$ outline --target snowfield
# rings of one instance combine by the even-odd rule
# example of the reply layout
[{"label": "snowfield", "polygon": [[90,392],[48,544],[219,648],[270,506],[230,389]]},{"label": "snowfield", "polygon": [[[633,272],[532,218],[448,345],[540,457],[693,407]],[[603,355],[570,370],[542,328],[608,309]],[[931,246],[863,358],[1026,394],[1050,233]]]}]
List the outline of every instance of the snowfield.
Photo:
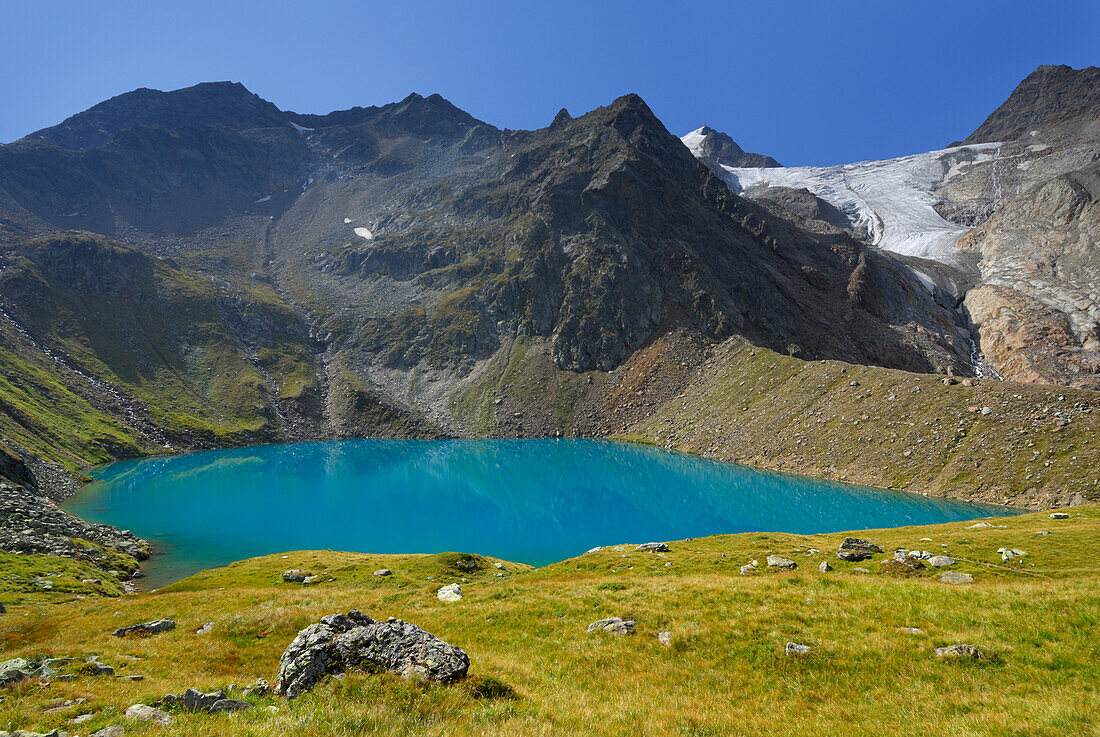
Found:
[{"label": "snowfield", "polygon": [[[968,228],[945,220],[934,209],[936,188],[971,165],[995,160],[1002,143],[986,143],[952,148],[892,159],[823,167],[740,168],[722,166],[726,183],[738,194],[754,186],[777,186],[806,189],[841,210],[859,227],[865,229],[872,245],[900,254],[942,261],[951,261],[956,241]],[[680,139],[698,157],[701,136],[698,129]]]},{"label": "snowfield", "polygon": [[368,228],[364,227],[357,227],[353,229],[356,235],[368,240],[373,239],[373,234]]}]

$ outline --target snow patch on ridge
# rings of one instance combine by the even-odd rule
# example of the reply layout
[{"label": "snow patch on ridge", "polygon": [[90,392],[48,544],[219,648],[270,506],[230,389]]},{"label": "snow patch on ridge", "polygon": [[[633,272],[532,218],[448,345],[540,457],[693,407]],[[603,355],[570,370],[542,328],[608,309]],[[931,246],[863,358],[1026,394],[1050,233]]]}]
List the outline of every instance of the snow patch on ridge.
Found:
[{"label": "snow patch on ridge", "polygon": [[703,126],[681,137],[681,140],[696,157],[701,157],[701,146],[707,136],[702,132],[706,126]]},{"label": "snow patch on ridge", "polygon": [[369,240],[374,238],[373,234],[368,228],[364,227],[354,227],[354,233],[359,236],[363,238]]},{"label": "snow patch on ridge", "polygon": [[312,132],[316,129],[302,126],[290,120],[290,124],[298,133]]},{"label": "snow patch on ridge", "polygon": [[[865,230],[871,243],[882,249],[901,254],[946,262],[952,260],[957,239],[969,228],[945,220],[933,209],[938,200],[934,190],[968,166],[995,160],[1003,143],[986,143],[951,148],[892,159],[823,167],[746,168],[721,166],[726,183],[738,194],[754,186],[777,186],[806,189],[844,212],[857,226]],[[696,156],[700,156],[699,147],[703,137],[699,128],[681,139]]]}]

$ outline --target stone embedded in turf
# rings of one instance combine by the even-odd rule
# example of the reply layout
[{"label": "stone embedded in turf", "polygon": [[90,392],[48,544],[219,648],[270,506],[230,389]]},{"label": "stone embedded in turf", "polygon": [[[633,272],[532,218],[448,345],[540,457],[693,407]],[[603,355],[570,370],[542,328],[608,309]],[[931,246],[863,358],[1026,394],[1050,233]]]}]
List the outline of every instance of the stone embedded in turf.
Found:
[{"label": "stone embedded in turf", "polygon": [[766,560],[769,568],[774,568],[788,570],[793,570],[797,568],[797,565],[795,561],[775,555],[769,555]]},{"label": "stone embedded in turf", "polygon": [[850,562],[857,562],[869,559],[873,556],[872,552],[868,550],[851,550],[841,549],[836,554],[836,558]]},{"label": "stone embedded in turf", "polygon": [[456,602],[462,599],[463,595],[459,583],[453,583],[440,587],[437,591],[437,597],[440,601],[449,602]]},{"label": "stone embedded in turf", "polygon": [[176,626],[175,621],[167,618],[161,619],[116,629],[113,633],[114,636],[122,638],[130,635],[147,636],[173,630]]},{"label": "stone embedded in turf", "polygon": [[945,583],[958,585],[959,584],[972,584],[974,581],[973,575],[954,571],[948,571],[940,575],[939,580]]},{"label": "stone embedded in turf", "polygon": [[667,543],[659,542],[651,542],[638,545],[636,549],[638,551],[661,552],[668,552],[669,550]]},{"label": "stone embedded in turf", "polygon": [[635,620],[626,620],[617,617],[613,617],[595,621],[587,627],[587,632],[591,633],[600,631],[623,635],[633,634],[635,631]]},{"label": "stone embedded in turf", "polygon": [[384,622],[377,622],[355,609],[347,614],[330,614],[300,632],[282,654],[274,692],[291,699],[312,689],[323,677],[341,674],[349,670],[382,670],[413,678],[442,683],[451,683],[465,677],[469,667],[469,659],[465,652],[410,623],[392,618]]},{"label": "stone embedded in turf", "polygon": [[793,655],[797,656],[806,655],[811,651],[811,647],[807,645],[791,642],[787,642],[785,649],[785,654],[789,656]]},{"label": "stone embedded in turf", "polygon": [[174,720],[169,714],[162,710],[154,707],[142,704],[134,704],[127,709],[124,715],[125,718],[138,721],[161,724],[171,724]]},{"label": "stone embedded in turf", "polygon": [[940,658],[976,659],[981,660],[987,659],[987,656],[978,648],[972,645],[966,644],[956,644],[943,647],[935,648],[935,655]]}]

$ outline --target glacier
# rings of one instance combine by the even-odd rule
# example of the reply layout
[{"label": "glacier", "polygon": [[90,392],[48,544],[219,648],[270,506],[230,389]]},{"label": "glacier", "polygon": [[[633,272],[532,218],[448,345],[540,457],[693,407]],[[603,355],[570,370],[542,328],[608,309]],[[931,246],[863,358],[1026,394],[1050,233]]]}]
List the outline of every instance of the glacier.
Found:
[{"label": "glacier", "polygon": [[[968,227],[947,221],[933,209],[938,200],[935,193],[938,187],[975,164],[995,161],[1003,143],[984,143],[956,147],[879,161],[866,161],[840,165],[766,168],[743,168],[718,165],[719,173],[734,192],[740,193],[757,186],[804,188],[841,210],[859,228],[865,230],[870,243],[878,248],[900,254],[945,262],[954,262],[955,244]],[[701,158],[702,135],[699,128],[680,139],[697,158]]]}]

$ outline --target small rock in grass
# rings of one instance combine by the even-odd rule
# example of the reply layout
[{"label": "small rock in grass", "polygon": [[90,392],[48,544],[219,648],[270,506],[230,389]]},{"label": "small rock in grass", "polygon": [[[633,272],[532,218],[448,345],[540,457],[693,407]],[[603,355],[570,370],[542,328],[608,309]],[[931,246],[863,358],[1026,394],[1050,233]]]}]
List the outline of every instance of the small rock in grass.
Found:
[{"label": "small rock in grass", "polygon": [[68,721],[69,724],[75,726],[92,720],[95,718],[95,714],[87,713],[76,716]]},{"label": "small rock in grass", "polygon": [[456,602],[462,599],[463,595],[459,583],[452,583],[441,587],[437,591],[437,597],[440,601],[449,602]]},{"label": "small rock in grass", "polygon": [[1036,531],[1034,534],[1041,536],[1046,536],[1050,534],[1050,532],[1048,531]]},{"label": "small rock in grass", "polygon": [[832,571],[833,569],[831,565],[830,565],[828,561],[822,560],[818,567],[818,570],[823,573]]},{"label": "small rock in grass", "polygon": [[904,632],[908,634],[915,635],[924,635],[925,633],[922,629],[914,627],[901,627],[898,631]]},{"label": "small rock in grass", "polygon": [[922,559],[909,557],[908,555],[899,552],[891,559],[883,561],[880,565],[882,572],[893,575],[908,576],[915,575],[927,567]]},{"label": "small rock in grass", "polygon": [[600,552],[604,549],[603,548],[602,546],[597,546],[585,552],[584,554],[592,554]]},{"label": "small rock in grass", "polygon": [[1055,512],[1050,514],[1050,519],[1068,519],[1070,515],[1065,512]]},{"label": "small rock in grass", "polygon": [[499,570],[505,570],[505,567],[503,563],[499,562],[495,562],[493,566]]},{"label": "small rock in grass", "polygon": [[205,622],[204,624],[195,630],[195,634],[200,635],[204,635],[210,633],[214,627],[214,622]]},{"label": "small rock in grass", "polygon": [[382,577],[386,577],[394,575],[390,569],[383,568],[383,569],[376,570],[373,574],[375,576]]},{"label": "small rock in grass", "polygon": [[282,575],[283,582],[295,582],[300,583],[304,582],[306,578],[314,575],[310,572],[298,569],[292,569],[285,571]]},{"label": "small rock in grass", "polygon": [[595,621],[587,627],[587,632],[591,633],[600,631],[623,635],[632,634],[635,632],[635,620],[626,620],[615,617]]},{"label": "small rock in grass", "polygon": [[131,635],[146,636],[169,631],[175,629],[176,625],[175,621],[167,618],[161,619],[116,629],[113,633],[114,636],[122,638]]},{"label": "small rock in grass", "polygon": [[797,565],[795,561],[775,555],[769,555],[766,560],[769,568],[774,568],[786,570],[793,570],[797,568]]},{"label": "small rock in grass", "polygon": [[950,584],[972,584],[974,581],[973,575],[954,571],[947,571],[940,575],[939,580],[942,582]]},{"label": "small rock in grass", "polygon": [[269,693],[270,689],[268,681],[263,678],[259,678],[247,687],[246,687],[244,692],[246,696],[263,697]]},{"label": "small rock in grass", "polygon": [[794,655],[796,656],[805,655],[809,653],[811,649],[809,645],[800,644],[792,642],[787,642],[785,649],[785,654],[789,656]]},{"label": "small rock in grass", "polygon": [[993,526],[992,524],[985,522],[980,522],[969,526],[964,529],[979,529],[992,528]]},{"label": "small rock in grass", "polygon": [[227,699],[219,700],[210,706],[208,710],[211,713],[231,713],[246,710],[252,708],[251,704],[245,701],[236,699]]},{"label": "small rock in grass", "polygon": [[750,575],[755,574],[758,570],[757,566],[750,563],[740,567],[740,575]]},{"label": "small rock in grass", "polygon": [[986,659],[986,655],[978,648],[972,645],[966,644],[957,644],[943,647],[935,648],[935,655],[939,658],[948,658],[971,659],[982,660]]},{"label": "small rock in grass", "polygon": [[870,573],[870,570],[866,568],[860,567],[855,567],[851,570],[855,573],[862,573],[860,574]]},{"label": "small rock in grass", "polygon": [[658,634],[658,639],[661,645],[667,646],[671,645],[672,639],[672,634],[668,631],[660,631]]},{"label": "small rock in grass", "polygon": [[111,725],[99,730],[91,735],[91,737],[121,737],[126,733],[122,725]]},{"label": "small rock in grass", "polygon": [[928,562],[931,566],[937,568],[950,566],[954,565],[956,561],[951,557],[943,555],[937,555],[930,558]]},{"label": "small rock in grass", "polygon": [[862,539],[850,537],[846,537],[839,547],[840,550],[864,550],[873,553],[882,553],[883,549],[875,543]]},{"label": "small rock in grass", "polygon": [[651,542],[638,545],[636,549],[637,551],[660,552],[668,552],[669,550],[667,543],[659,542]]},{"label": "small rock in grass", "polygon": [[166,725],[171,724],[174,720],[168,713],[160,709],[150,706],[142,704],[134,704],[128,708],[124,714],[125,718],[144,722],[162,724]]}]

